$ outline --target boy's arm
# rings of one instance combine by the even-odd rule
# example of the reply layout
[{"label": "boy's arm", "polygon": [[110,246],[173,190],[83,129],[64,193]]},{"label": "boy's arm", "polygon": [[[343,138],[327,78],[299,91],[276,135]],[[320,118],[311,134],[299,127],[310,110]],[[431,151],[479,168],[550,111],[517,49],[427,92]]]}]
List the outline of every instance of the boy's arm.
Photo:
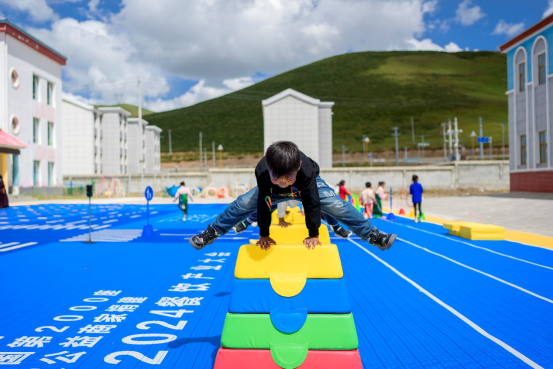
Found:
[{"label": "boy's arm", "polygon": [[307,193],[302,193],[302,201],[305,213],[306,225],[309,231],[309,237],[318,237],[319,233],[319,229],[321,222],[321,208],[319,195],[316,181],[316,177],[306,178],[307,184],[304,191]]},{"label": "boy's arm", "polygon": [[258,225],[260,229],[260,237],[266,237],[270,235],[269,228],[271,224],[271,208],[272,204],[271,199],[271,186],[263,180],[264,179],[256,174],[258,189],[257,213],[258,215]]}]

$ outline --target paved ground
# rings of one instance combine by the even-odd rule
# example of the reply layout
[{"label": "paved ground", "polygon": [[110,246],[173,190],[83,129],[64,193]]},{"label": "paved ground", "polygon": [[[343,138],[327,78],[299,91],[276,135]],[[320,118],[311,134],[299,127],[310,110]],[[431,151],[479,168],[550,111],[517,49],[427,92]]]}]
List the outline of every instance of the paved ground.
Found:
[{"label": "paved ground", "polygon": [[448,219],[456,219],[496,224],[510,229],[553,237],[553,199],[547,198],[521,198],[497,196],[465,196],[461,197],[444,197],[423,199],[422,208],[424,213]]},{"label": "paved ground", "polygon": [[[146,368],[156,364],[160,368],[211,368],[216,354],[233,281],[233,269],[239,246],[256,237],[256,228],[238,236],[228,234],[199,253],[186,243],[186,238],[203,228],[226,206],[218,204],[190,205],[191,217],[184,224],[175,205],[151,205],[151,221],[157,231],[153,238],[141,237],[141,229],[146,220],[145,205],[94,205],[93,210],[93,244],[85,244],[88,205],[48,205],[22,206],[0,211],[0,365],[10,364],[23,368],[112,368]],[[382,252],[355,237],[350,240],[332,238],[339,248],[357,328],[361,357],[366,368],[484,368],[553,367],[553,251],[506,241],[470,241],[448,236],[440,226],[401,219],[397,222],[375,220],[375,224],[385,231],[398,233],[400,238],[389,251]]]}]

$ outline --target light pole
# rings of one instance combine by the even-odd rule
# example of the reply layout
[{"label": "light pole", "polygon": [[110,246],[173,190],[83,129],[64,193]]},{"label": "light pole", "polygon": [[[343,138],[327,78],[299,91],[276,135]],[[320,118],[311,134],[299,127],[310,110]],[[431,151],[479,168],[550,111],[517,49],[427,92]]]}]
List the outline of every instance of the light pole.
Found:
[{"label": "light pole", "polygon": [[172,149],[171,134],[171,129],[168,130],[169,140],[169,155],[172,155]]},{"label": "light pole", "polygon": [[398,143],[398,138],[400,134],[398,133],[399,127],[393,127],[394,133],[391,135],[395,137],[395,145],[396,161],[396,165],[400,164],[399,163]]},{"label": "light pole", "polygon": [[223,146],[220,144],[217,149],[219,152],[219,166],[221,169],[223,165],[222,164],[222,158]]},{"label": "light pole", "polygon": [[366,162],[368,162],[368,154],[367,156],[368,150],[368,145],[370,141],[370,140],[366,135],[363,140],[364,144],[363,148],[364,148],[363,154]]},{"label": "light pole", "polygon": [[502,159],[505,160],[505,131],[504,124],[502,123],[493,123],[502,127]]},{"label": "light pole", "polygon": [[472,150],[472,158],[474,161],[475,157],[475,139],[477,136],[477,135],[473,130],[471,134]]},{"label": "light pole", "polygon": [[446,132],[446,128],[445,130],[446,123],[442,123],[441,125],[443,129],[443,136],[444,144],[443,142],[444,154],[444,160],[447,161],[447,145]]}]

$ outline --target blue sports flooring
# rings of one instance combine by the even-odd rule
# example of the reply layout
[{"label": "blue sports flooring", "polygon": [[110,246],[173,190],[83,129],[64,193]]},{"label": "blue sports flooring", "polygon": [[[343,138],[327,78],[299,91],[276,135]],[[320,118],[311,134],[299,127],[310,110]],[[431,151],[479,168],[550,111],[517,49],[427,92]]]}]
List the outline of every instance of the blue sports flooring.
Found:
[{"label": "blue sports flooring", "polygon": [[[212,368],[218,346],[233,280],[233,270],[239,246],[256,237],[257,227],[235,236],[232,231],[200,252],[189,246],[187,238],[203,229],[226,205],[191,205],[188,222],[183,223],[177,205],[150,206],[150,220],[156,230],[156,236],[144,239],[140,234],[146,219],[146,207],[137,205],[92,206],[92,244],[83,243],[88,237],[88,205],[69,205],[20,206],[0,211],[0,365],[25,368]],[[553,251],[506,241],[472,241],[450,236],[439,226],[427,223],[417,224],[401,218],[395,222],[375,219],[374,224],[383,231],[397,233],[399,238],[390,250],[383,252],[356,237],[347,240],[331,237],[339,248],[359,338],[359,349],[365,368],[553,368]]]}]

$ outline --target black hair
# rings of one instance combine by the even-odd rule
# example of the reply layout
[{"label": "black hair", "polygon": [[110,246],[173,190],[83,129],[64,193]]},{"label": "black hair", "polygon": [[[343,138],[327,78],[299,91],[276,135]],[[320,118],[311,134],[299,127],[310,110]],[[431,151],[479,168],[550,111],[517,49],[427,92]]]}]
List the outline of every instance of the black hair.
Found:
[{"label": "black hair", "polygon": [[346,182],[344,181],[346,180],[341,180],[338,185],[340,186],[344,186]]},{"label": "black hair", "polygon": [[265,157],[266,165],[274,179],[280,178],[288,175],[298,170],[301,164],[300,151],[295,143],[288,141],[278,141],[271,144],[266,150]]},{"label": "black hair", "polygon": [[185,182],[183,180],[180,184],[180,186],[185,186]]},{"label": "black hair", "polygon": [[413,175],[412,177],[412,181],[414,182],[418,181],[418,176],[417,175]]},{"label": "black hair", "polygon": [[386,183],[384,181],[380,181],[378,185],[379,186],[381,186]]},{"label": "black hair", "polygon": [[365,184],[367,188],[370,188],[371,186],[371,182],[366,182],[366,184]]}]

